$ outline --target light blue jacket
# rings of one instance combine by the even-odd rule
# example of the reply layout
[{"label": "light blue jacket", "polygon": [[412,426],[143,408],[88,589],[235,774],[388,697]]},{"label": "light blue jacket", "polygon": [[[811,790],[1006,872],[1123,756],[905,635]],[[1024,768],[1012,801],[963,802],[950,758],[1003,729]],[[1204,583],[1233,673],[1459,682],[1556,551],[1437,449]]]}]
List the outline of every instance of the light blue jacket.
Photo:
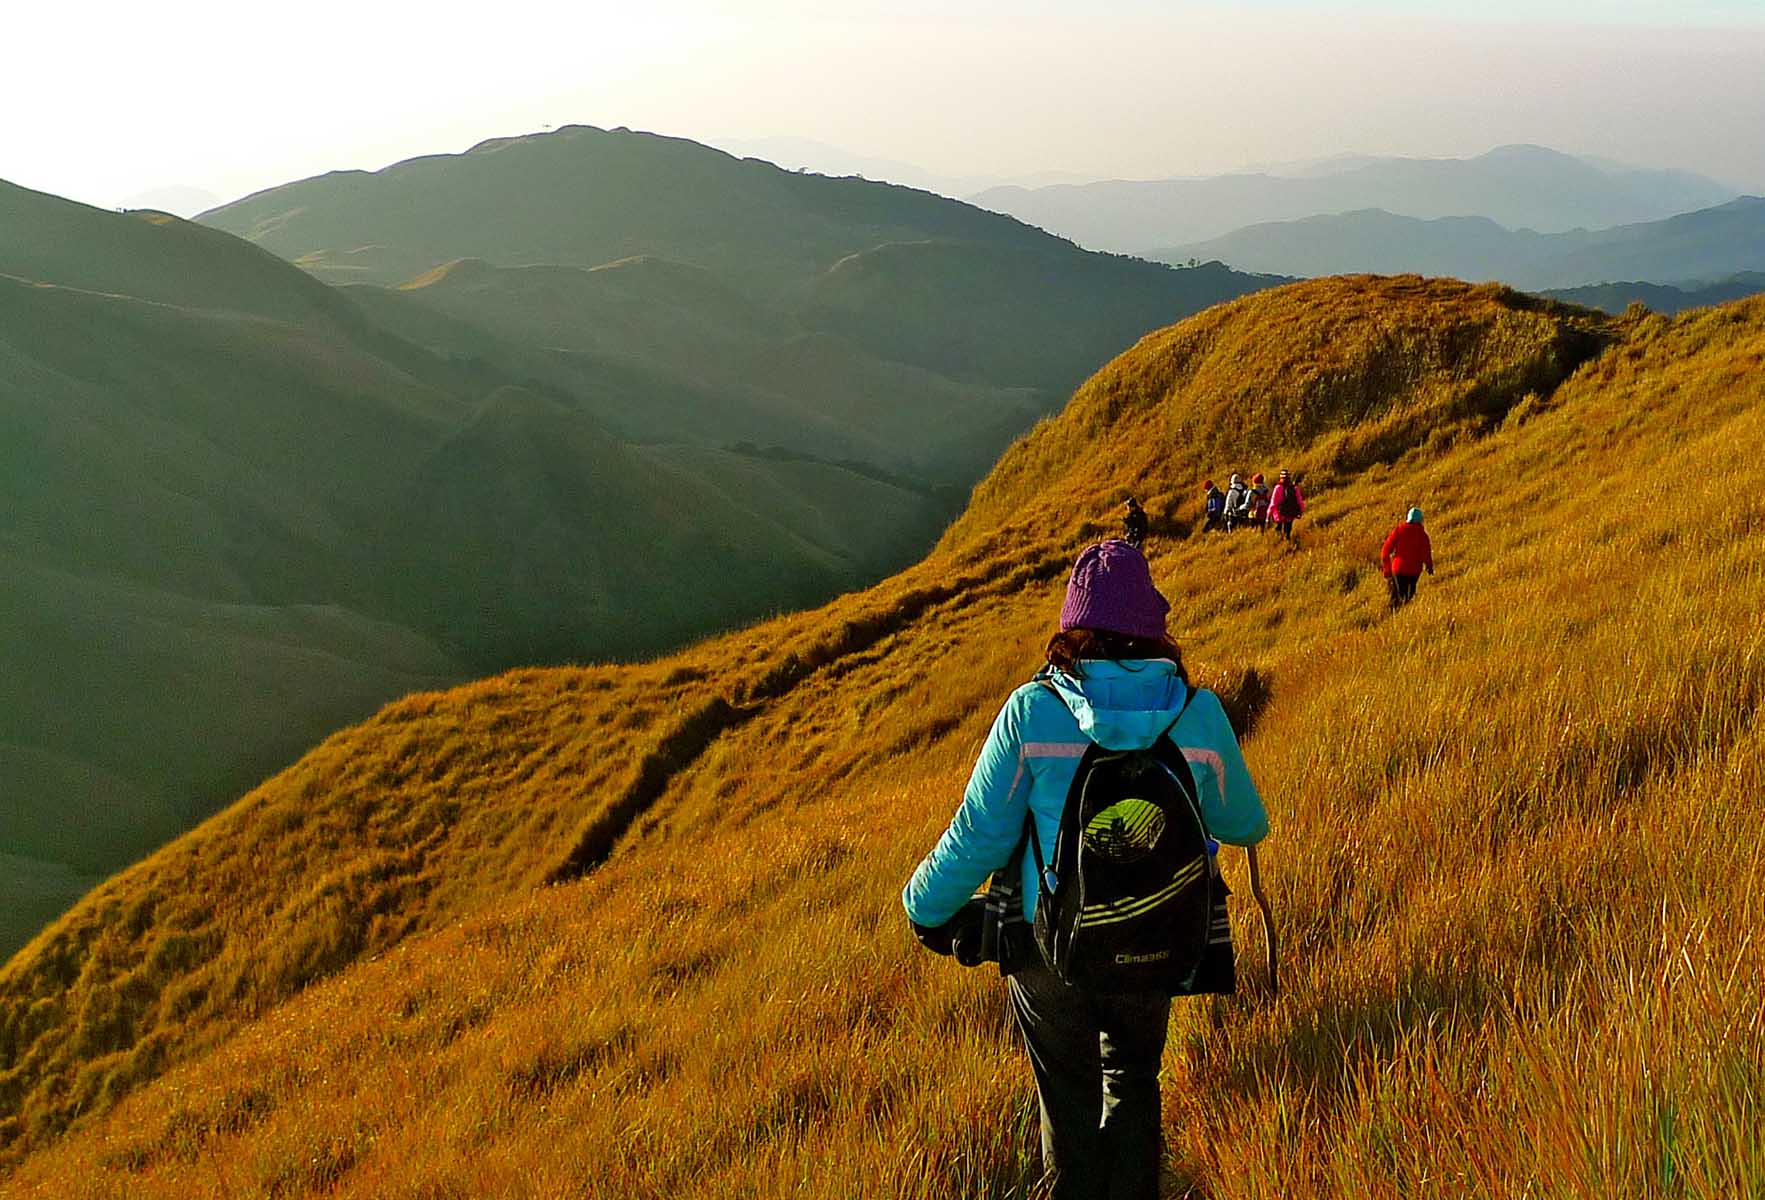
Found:
[{"label": "light blue jacket", "polygon": [[[1043,855],[1052,855],[1064,805],[1081,757],[1093,741],[1111,750],[1147,748],[1176,720],[1172,735],[1193,773],[1208,833],[1221,842],[1250,846],[1269,831],[1266,814],[1220,701],[1209,691],[1199,690],[1185,711],[1188,689],[1169,660],[1084,661],[1082,679],[1056,672],[1044,675],[1060,693],[1058,699],[1042,682],[1027,683],[1014,691],[997,716],[951,824],[908,881],[901,900],[911,921],[931,928],[948,922],[992,872],[1006,864],[1024,831],[1026,813],[1033,813]],[[1025,917],[1034,920],[1039,872],[1027,851],[1022,872]]]}]

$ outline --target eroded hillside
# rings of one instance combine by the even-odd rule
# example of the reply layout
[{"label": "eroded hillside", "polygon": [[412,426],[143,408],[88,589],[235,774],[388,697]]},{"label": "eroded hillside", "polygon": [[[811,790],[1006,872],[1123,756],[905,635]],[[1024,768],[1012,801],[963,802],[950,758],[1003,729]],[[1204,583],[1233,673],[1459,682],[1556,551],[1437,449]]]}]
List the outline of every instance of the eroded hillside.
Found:
[{"label": "eroded hillside", "polygon": [[[1244,992],[1217,1012],[1181,1005],[1166,1064],[1172,1196],[1746,1195],[1765,1185],[1757,1128],[1765,1080],[1765,952],[1760,951],[1765,645],[1756,610],[1765,588],[1765,302],[1624,322],[1457,283],[1363,279],[1299,285],[1212,311],[1143,340],[1012,451],[928,560],[873,589],[639,666],[523,672],[404,700],[327,742],[220,816],[102,888],[0,973],[0,1133],[17,1165],[0,1192],[69,1195],[1011,1196],[1033,1172],[1033,1092],[992,978],[916,952],[898,913],[898,886],[946,821],[998,702],[1037,665],[1072,553],[1111,524],[1121,494],[1151,498],[1153,566],[1191,669],[1228,700],[1274,819],[1264,858],[1285,948],[1279,1000],[1247,964]],[[1305,475],[1313,499],[1296,547],[1191,532],[1199,477],[1283,465]],[[1426,508],[1441,566],[1415,605],[1390,615],[1374,561],[1380,537],[1411,502]]]}]

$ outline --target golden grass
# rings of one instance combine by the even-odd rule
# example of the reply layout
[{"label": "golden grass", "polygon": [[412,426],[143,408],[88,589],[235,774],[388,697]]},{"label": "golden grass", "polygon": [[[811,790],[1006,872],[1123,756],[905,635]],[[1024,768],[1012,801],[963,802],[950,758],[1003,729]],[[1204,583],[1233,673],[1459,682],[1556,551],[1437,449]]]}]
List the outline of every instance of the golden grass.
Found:
[{"label": "golden grass", "polygon": [[[71,1196],[1019,1196],[1035,1173],[1034,1095],[993,978],[915,951],[898,910],[898,885],[944,824],[1000,698],[1033,668],[1061,592],[1060,567],[1126,489],[1163,497],[1153,561],[1192,666],[1254,724],[1245,748],[1274,818],[1263,867],[1283,930],[1283,993],[1269,998],[1247,952],[1245,988],[1211,1024],[1202,1006],[1181,1003],[1165,1066],[1170,1196],[1745,1196],[1765,1192],[1764,726],[1765,466],[1765,302],[1603,327],[1572,311],[1511,308],[1492,290],[1400,281],[1326,281],[1234,306],[1246,322],[1292,317],[1295,356],[1314,348],[1302,310],[1364,303],[1387,327],[1362,345],[1420,345],[1463,318],[1489,322],[1426,372],[1399,373],[1383,409],[1355,401],[1279,446],[1317,480],[1296,551],[1256,537],[1169,537],[1195,517],[1187,474],[1230,467],[1169,433],[1184,411],[1223,411],[1265,377],[1208,365],[1202,342],[1172,359],[1167,390],[1098,416],[1095,391],[1161,338],[1235,338],[1233,318],[1206,313],[1112,365],[977,492],[976,510],[926,563],[873,590],[639,667],[521,673],[393,705],[104,890],[0,974],[15,1126],[23,1158],[0,1194]],[[573,883],[536,888],[658,747],[717,696],[734,717],[668,776],[601,865]],[[1384,531],[1412,501],[1427,509],[1441,569],[1404,612],[1388,615],[1373,558]],[[1342,466],[1344,441],[1411,407],[1440,419],[1410,450]],[[114,1051],[81,1051],[137,1002],[159,1057],[118,1077]],[[1539,363],[1582,334],[1612,343],[1557,387]],[[190,970],[166,943],[180,923],[217,940]],[[1357,326],[1329,327],[1352,376]],[[176,988],[202,985],[205,998],[174,1019]]]}]

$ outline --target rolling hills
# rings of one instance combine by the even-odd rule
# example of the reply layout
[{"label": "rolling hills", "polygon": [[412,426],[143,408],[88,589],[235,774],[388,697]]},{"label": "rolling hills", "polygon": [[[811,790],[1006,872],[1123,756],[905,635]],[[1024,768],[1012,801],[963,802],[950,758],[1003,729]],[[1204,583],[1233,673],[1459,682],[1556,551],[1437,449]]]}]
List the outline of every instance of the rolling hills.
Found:
[{"label": "rolling hills", "polygon": [[13,521],[0,540],[10,571],[0,602],[34,638],[8,645],[0,781],[18,801],[0,820],[0,850],[22,864],[0,884],[0,954],[11,952],[84,887],[206,816],[322,735],[404,691],[518,665],[638,657],[872,580],[921,554],[998,453],[1096,366],[1152,326],[1272,282],[1216,268],[1194,272],[1092,254],[993,214],[909,189],[792,174],[677,139],[575,128],[363,173],[339,173],[265,192],[189,223],[154,211],[116,215],[0,183],[0,487]]},{"label": "rolling hills", "polygon": [[[1758,440],[1765,431],[1765,302],[1622,321],[1492,287],[1361,277],[1297,284],[1217,308],[1144,338],[1011,449],[926,560],[871,588],[640,665],[519,671],[398,701],[325,742],[211,821],[101,887],[0,971],[0,1195],[1010,1195],[1033,1170],[1033,1092],[991,978],[915,952],[898,910],[898,886],[946,820],[999,699],[1036,666],[1071,558],[1133,490],[1153,516],[1152,559],[1190,668],[1227,701],[1274,819],[1264,858],[1286,949],[1278,1000],[1254,973],[1215,1019],[1182,1006],[1166,1060],[1171,1196],[1749,1195],[1765,1178],[1757,1130],[1765,1073],[1759,918],[1765,647],[1754,616],[1765,569]],[[1301,473],[1313,498],[1296,548],[1196,532],[1199,475],[1279,464]],[[1442,568],[1411,607],[1389,615],[1374,560],[1383,530],[1412,502],[1426,507]],[[1659,504],[1663,478],[1680,481],[1683,504]]]},{"label": "rolling hills", "polygon": [[718,438],[757,441],[836,459],[857,458],[948,486],[967,487],[1033,418],[1053,410],[1095,367],[1146,331],[1212,304],[1278,282],[1224,270],[1178,271],[1139,260],[1093,254],[1005,217],[911,188],[791,172],[682,139],[574,125],[549,133],[487,142],[464,153],[411,160],[374,173],[337,172],[273,189],[205,213],[199,220],[247,239],[329,282],[397,290],[395,296],[358,295],[358,302],[423,345],[449,356],[483,358],[562,386],[582,372],[619,372],[646,401],[607,403],[597,415],[631,439],[715,443]]},{"label": "rolling hills", "polygon": [[0,851],[29,864],[0,883],[0,952],[10,953],[87,886],[193,825],[322,736],[403,692],[519,663],[640,655],[763,613],[820,599],[912,559],[939,531],[951,502],[917,482],[810,458],[787,461],[724,449],[628,445],[594,419],[592,376],[552,389],[484,363],[441,358],[390,333],[342,293],[237,238],[161,215],[106,213],[7,185],[0,189],[0,265],[36,275],[0,274],[0,494],[7,508],[0,607],[7,617],[0,725]]},{"label": "rolling hills", "polygon": [[1743,196],[1722,205],[1654,221],[1591,231],[1582,229],[1552,234],[1506,229],[1483,217],[1444,217],[1424,221],[1379,210],[1365,210],[1247,227],[1210,241],[1153,253],[1152,257],[1175,263],[1195,258],[1223,260],[1241,269],[1310,276],[1360,272],[1441,274],[1472,279],[1495,279],[1526,289],[1566,289],[1623,280],[1679,281],[1724,279],[1765,269],[1765,199]]},{"label": "rolling hills", "polygon": [[1092,248],[1132,253],[1203,242],[1247,226],[1376,208],[1419,220],[1478,215],[1510,229],[1530,229],[1550,233],[1649,222],[1721,204],[1736,197],[1735,190],[1689,172],[1644,170],[1560,153],[1540,146],[1510,144],[1465,160],[1350,156],[1289,172],[1251,172],[1196,179],[1103,182],[1030,188],[992,188],[971,198],[980,207],[1008,214]]}]

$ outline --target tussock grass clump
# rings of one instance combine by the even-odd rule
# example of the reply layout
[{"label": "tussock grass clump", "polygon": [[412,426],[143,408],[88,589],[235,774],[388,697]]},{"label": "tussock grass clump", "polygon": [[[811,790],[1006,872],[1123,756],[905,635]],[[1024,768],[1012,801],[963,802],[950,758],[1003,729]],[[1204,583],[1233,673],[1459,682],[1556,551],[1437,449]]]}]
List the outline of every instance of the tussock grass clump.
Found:
[{"label": "tussock grass clump", "polygon": [[[897,889],[948,818],[999,702],[1034,669],[1061,596],[1060,570],[1114,495],[1095,486],[1122,457],[1125,408],[1091,440],[1044,430],[1017,453],[1054,468],[1021,493],[1009,466],[978,497],[1023,517],[972,518],[925,563],[875,588],[643,667],[519,674],[400,702],[106,890],[0,977],[9,1063],[6,1134],[23,1157],[0,1193],[70,1196],[1025,1196],[1036,1173],[1034,1091],[993,977],[918,953],[902,926]],[[1635,318],[1605,329],[1610,347],[1530,402],[1524,420],[1483,421],[1317,487],[1295,549],[1253,536],[1154,538],[1152,560],[1190,669],[1228,702],[1273,817],[1263,861],[1285,951],[1278,999],[1261,986],[1254,917],[1238,912],[1245,990],[1217,1010],[1180,1003],[1164,1067],[1170,1196],[1729,1197],[1765,1188],[1764,1087],[1765,637],[1756,615],[1765,587],[1765,301],[1675,319]],[[562,886],[538,887],[559,846],[710,698],[737,694],[747,714],[680,756],[597,868]],[[290,946],[323,936],[328,896],[357,911],[378,888],[406,889],[370,917],[356,957],[292,997],[274,988],[192,1003],[170,1024],[173,990],[269,979]],[[1316,302],[1383,293],[1388,322],[1449,326],[1461,302],[1570,326],[1582,318],[1451,285],[1327,281]],[[1413,502],[1427,509],[1440,568],[1411,606],[1392,614],[1368,556]],[[114,1046],[122,1028],[158,1033],[155,1066],[102,1092]],[[1415,386],[1450,388],[1505,369],[1468,340]],[[1147,424],[1146,463],[1189,452]],[[174,899],[182,891],[229,915],[211,928]],[[128,981],[173,971],[153,1001]]]}]

